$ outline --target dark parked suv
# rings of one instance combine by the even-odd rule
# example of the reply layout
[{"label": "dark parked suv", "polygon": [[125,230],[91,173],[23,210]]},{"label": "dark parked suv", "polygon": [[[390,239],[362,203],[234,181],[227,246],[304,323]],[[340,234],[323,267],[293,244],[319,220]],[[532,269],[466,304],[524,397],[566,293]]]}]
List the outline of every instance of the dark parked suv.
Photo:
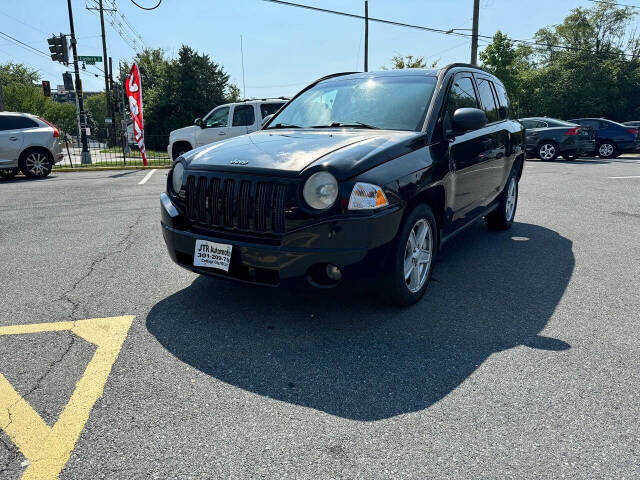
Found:
[{"label": "dark parked suv", "polygon": [[610,120],[594,118],[583,118],[568,121],[586,127],[590,127],[594,129],[596,142],[596,148],[594,154],[598,155],[602,158],[613,158],[623,153],[640,151],[640,142],[638,136],[638,128],[624,125]]},{"label": "dark parked suv", "polygon": [[364,275],[374,280],[386,297],[404,306],[418,301],[429,284],[434,258],[444,241],[482,217],[490,229],[508,229],[513,222],[525,152],[523,126],[510,118],[508,97],[502,83],[489,73],[470,65],[454,64],[438,70],[406,70],[338,74],[325,77],[308,86],[284,106],[260,131],[195,149],[176,159],[169,175],[166,193],[161,194],[162,230],[172,260],[197,273],[266,285],[278,285],[282,280],[302,277],[315,287],[330,287],[353,275]]},{"label": "dark parked suv", "polygon": [[566,160],[572,160],[585,153],[589,153],[595,151],[595,142],[593,129],[561,120],[545,117],[531,117],[518,120],[526,127],[526,148],[528,157],[536,157],[544,161],[553,161],[561,154]]}]

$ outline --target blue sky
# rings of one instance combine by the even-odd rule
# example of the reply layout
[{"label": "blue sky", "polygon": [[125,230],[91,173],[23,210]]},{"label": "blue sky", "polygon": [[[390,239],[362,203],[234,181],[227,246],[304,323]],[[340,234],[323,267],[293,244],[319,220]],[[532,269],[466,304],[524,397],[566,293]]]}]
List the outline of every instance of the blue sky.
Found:
[{"label": "blue sky", "polygon": [[[232,81],[242,89],[240,35],[243,35],[246,97],[291,95],[316,78],[333,72],[363,70],[363,21],[253,0],[164,0],[158,10],[141,11],[128,0],[114,0],[119,9],[138,32],[148,46],[164,48],[169,56],[175,55],[182,43],[208,54],[230,74]],[[370,71],[389,64],[395,54],[424,56],[429,62],[440,58],[439,66],[456,61],[469,61],[470,40],[463,38],[374,23],[369,24],[369,65]],[[514,38],[530,39],[538,28],[560,22],[573,7],[593,5],[589,0],[481,0],[479,33],[492,36],[498,28]],[[23,0],[19,2],[2,0],[0,4],[0,30],[40,50],[48,52],[46,38],[53,32],[69,32],[66,0]],[[369,16],[438,28],[471,28],[472,0],[369,0]],[[102,55],[99,17],[84,7],[93,0],[72,0],[79,55]],[[22,62],[39,69],[44,79],[50,80],[53,87],[62,82],[61,74],[66,68],[37,54],[23,49],[0,37],[0,62]],[[116,66],[118,59],[132,58],[135,50],[107,23],[108,50]],[[359,14],[363,14],[364,0],[297,0],[301,3]],[[104,80],[87,74],[83,79],[85,91],[104,89]],[[142,5],[154,5],[157,0],[137,0]],[[122,30],[129,31],[122,18],[118,17]],[[629,0],[625,3],[640,5],[640,0]],[[95,68],[88,67],[88,71],[102,73]],[[104,0],[106,6],[112,0]]]}]

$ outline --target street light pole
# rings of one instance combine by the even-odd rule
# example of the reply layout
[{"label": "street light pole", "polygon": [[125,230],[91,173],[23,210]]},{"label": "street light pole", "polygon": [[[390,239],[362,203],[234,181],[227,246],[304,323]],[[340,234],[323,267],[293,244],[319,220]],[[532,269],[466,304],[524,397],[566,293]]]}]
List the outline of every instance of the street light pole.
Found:
[{"label": "street light pole", "polygon": [[80,128],[82,149],[81,158],[81,164],[91,164],[91,156],[88,148],[88,144],[86,132],[86,115],[84,111],[84,104],[82,94],[82,86],[79,71],[75,33],[73,19],[71,0],[68,0],[68,9],[70,28],[70,33],[73,56],[75,79],[75,91],[80,117]]},{"label": "street light pole", "polygon": [[104,21],[103,0],[99,0],[99,8],[101,29],[102,41],[103,56],[104,68],[105,88],[106,106],[106,110],[108,116],[110,113],[110,92],[108,63],[107,54],[106,41]]},{"label": "street light pole", "polygon": [[479,6],[480,0],[474,0],[473,13],[472,43],[471,48],[471,65],[477,65],[478,34],[479,12]]}]

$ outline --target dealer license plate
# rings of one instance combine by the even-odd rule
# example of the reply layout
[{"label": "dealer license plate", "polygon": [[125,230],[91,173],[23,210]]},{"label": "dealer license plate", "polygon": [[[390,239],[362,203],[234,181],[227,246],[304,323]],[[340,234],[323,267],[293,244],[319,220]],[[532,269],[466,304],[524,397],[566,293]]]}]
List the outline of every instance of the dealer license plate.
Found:
[{"label": "dealer license plate", "polygon": [[196,240],[193,265],[197,266],[220,269],[228,273],[232,252],[232,245],[222,244],[217,243],[204,240]]}]

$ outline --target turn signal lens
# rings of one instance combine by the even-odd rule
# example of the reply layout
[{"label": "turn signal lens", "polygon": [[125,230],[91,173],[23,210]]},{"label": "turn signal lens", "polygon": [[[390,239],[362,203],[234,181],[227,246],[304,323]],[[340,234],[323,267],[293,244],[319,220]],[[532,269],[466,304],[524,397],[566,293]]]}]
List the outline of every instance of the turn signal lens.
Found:
[{"label": "turn signal lens", "polygon": [[371,184],[358,182],[354,186],[349,201],[348,210],[365,210],[381,208],[388,205],[388,201],[386,196],[381,187]]}]

